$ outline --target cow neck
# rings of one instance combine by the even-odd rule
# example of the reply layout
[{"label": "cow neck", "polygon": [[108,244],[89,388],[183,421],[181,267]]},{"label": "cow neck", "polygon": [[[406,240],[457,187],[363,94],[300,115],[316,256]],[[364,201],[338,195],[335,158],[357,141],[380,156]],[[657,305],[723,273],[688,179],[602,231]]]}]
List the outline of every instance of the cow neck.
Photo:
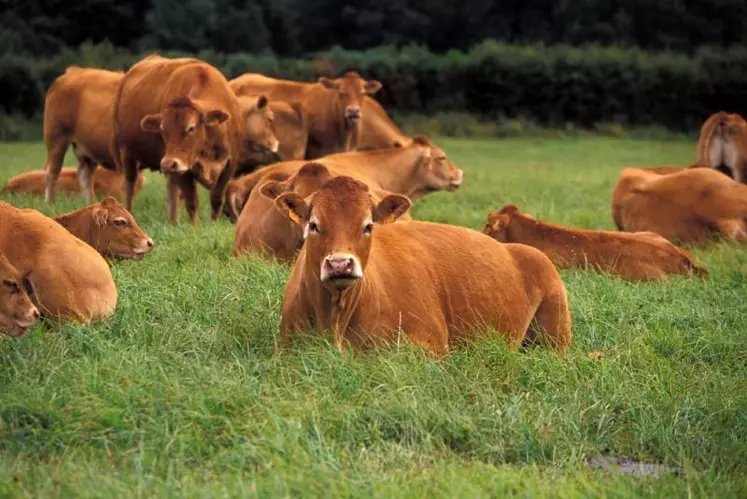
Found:
[{"label": "cow neck", "polygon": [[89,208],[83,208],[72,212],[55,217],[55,221],[62,225],[66,230],[80,239],[89,245],[94,247],[93,234],[93,223],[92,215],[84,216]]},{"label": "cow neck", "polygon": [[416,148],[407,147],[381,150],[380,154],[385,157],[384,161],[378,161],[378,151],[374,153],[370,163],[371,177],[375,178],[380,188],[394,193],[408,196],[415,195],[426,187],[419,177],[418,172],[422,157],[422,153]]},{"label": "cow neck", "polygon": [[320,330],[331,330],[335,347],[342,352],[344,339],[352,318],[364,293],[368,286],[365,273],[363,277],[351,287],[341,291],[337,290],[331,291],[322,285],[319,268],[306,260],[306,251],[302,250],[303,254],[298,257],[304,262],[304,274],[303,281],[310,289],[312,298],[311,302],[313,310],[314,326]]}]

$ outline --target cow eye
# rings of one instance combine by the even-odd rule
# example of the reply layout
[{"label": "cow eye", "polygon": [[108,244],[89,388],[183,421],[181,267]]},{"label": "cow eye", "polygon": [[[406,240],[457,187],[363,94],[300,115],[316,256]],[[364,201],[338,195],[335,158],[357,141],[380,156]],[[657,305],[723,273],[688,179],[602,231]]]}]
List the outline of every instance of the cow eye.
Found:
[{"label": "cow eye", "polygon": [[123,218],[119,217],[121,218],[115,218],[113,221],[114,225],[118,227],[125,227],[128,225],[127,221]]},{"label": "cow eye", "polygon": [[8,288],[10,290],[10,294],[16,294],[20,292],[20,286],[15,281],[9,280],[4,280],[3,282],[4,286]]},{"label": "cow eye", "polygon": [[365,225],[363,229],[363,234],[366,235],[371,235],[371,234],[373,230],[373,223],[369,223]]},{"label": "cow eye", "polygon": [[313,222],[309,222],[308,227],[310,233],[319,233],[319,227],[317,223],[312,221]]}]

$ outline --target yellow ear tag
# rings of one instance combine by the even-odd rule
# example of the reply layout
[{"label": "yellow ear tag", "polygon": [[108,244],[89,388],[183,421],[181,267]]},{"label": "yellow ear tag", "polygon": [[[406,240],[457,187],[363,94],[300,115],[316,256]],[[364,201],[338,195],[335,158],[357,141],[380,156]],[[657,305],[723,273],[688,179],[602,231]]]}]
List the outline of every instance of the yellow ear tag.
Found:
[{"label": "yellow ear tag", "polygon": [[380,223],[382,224],[386,224],[394,222],[395,218],[394,215],[391,214],[389,215],[383,219],[382,219]]},{"label": "yellow ear tag", "polygon": [[300,217],[294,211],[290,210],[289,211],[289,217],[293,222],[298,224],[300,220]]}]

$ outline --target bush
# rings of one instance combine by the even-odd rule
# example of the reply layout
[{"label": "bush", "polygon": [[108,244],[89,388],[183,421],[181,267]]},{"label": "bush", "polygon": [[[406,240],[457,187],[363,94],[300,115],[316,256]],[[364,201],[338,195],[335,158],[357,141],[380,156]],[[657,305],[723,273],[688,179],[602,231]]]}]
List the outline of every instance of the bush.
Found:
[{"label": "bush", "polygon": [[[663,52],[655,53],[632,49],[592,46],[581,48],[564,46],[512,45],[487,41],[466,52],[452,51],[440,56],[416,45],[398,49],[386,46],[366,51],[349,51],[337,48],[302,59],[279,59],[273,56],[241,53],[228,55],[204,50],[196,55],[217,67],[229,78],[248,72],[258,72],[275,77],[305,81],[355,70],[365,77],[381,81],[384,87],[376,96],[391,113],[426,116],[441,133],[457,135],[486,133],[485,123],[494,123],[489,128],[511,134],[517,123],[533,123],[538,127],[599,129],[601,123],[614,123],[624,128],[663,127],[680,132],[695,131],[709,114],[722,109],[747,115],[747,47],[727,50],[702,49],[692,56]],[[76,50],[65,50],[51,59],[33,60],[12,56],[0,57],[0,109],[6,114],[34,115],[42,110],[44,93],[53,80],[70,64],[124,70],[146,54],[133,54],[106,44],[96,45],[84,44]],[[168,56],[183,56],[187,54],[168,52]]]}]

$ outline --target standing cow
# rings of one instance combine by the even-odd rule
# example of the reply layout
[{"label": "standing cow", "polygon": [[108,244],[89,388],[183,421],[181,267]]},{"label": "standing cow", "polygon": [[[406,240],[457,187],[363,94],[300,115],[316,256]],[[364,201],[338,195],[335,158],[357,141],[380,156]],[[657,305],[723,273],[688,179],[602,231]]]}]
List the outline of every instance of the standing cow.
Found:
[{"label": "standing cow", "polygon": [[[230,179],[233,170],[253,149],[259,139],[249,133],[248,118],[224,76],[214,67],[200,60],[188,58],[169,59],[152,54],[131,67],[122,80],[116,96],[113,113],[115,134],[112,146],[114,158],[126,177],[126,208],[131,211],[133,190],[139,165],[160,165],[160,170],[167,175],[167,193],[170,222],[176,222],[178,203],[177,189],[181,188],[191,223],[196,223],[198,202],[192,167],[198,163],[209,169],[214,164],[225,164],[225,176]],[[225,185],[218,179],[211,194],[214,218],[220,213]],[[267,142],[259,144],[269,149],[276,147],[274,134],[261,134]],[[215,194],[216,185],[221,190]]]},{"label": "standing cow", "polygon": [[382,87],[381,83],[374,80],[366,81],[355,72],[347,72],[342,78],[332,79],[322,77],[315,83],[306,83],[275,79],[257,74],[245,74],[231,81],[230,86],[238,96],[261,94],[267,95],[273,101],[277,100],[292,103],[300,103],[308,114],[309,132],[306,159],[312,159],[335,153],[350,151],[357,148],[361,135],[363,113],[362,106],[362,99],[379,91]]}]

